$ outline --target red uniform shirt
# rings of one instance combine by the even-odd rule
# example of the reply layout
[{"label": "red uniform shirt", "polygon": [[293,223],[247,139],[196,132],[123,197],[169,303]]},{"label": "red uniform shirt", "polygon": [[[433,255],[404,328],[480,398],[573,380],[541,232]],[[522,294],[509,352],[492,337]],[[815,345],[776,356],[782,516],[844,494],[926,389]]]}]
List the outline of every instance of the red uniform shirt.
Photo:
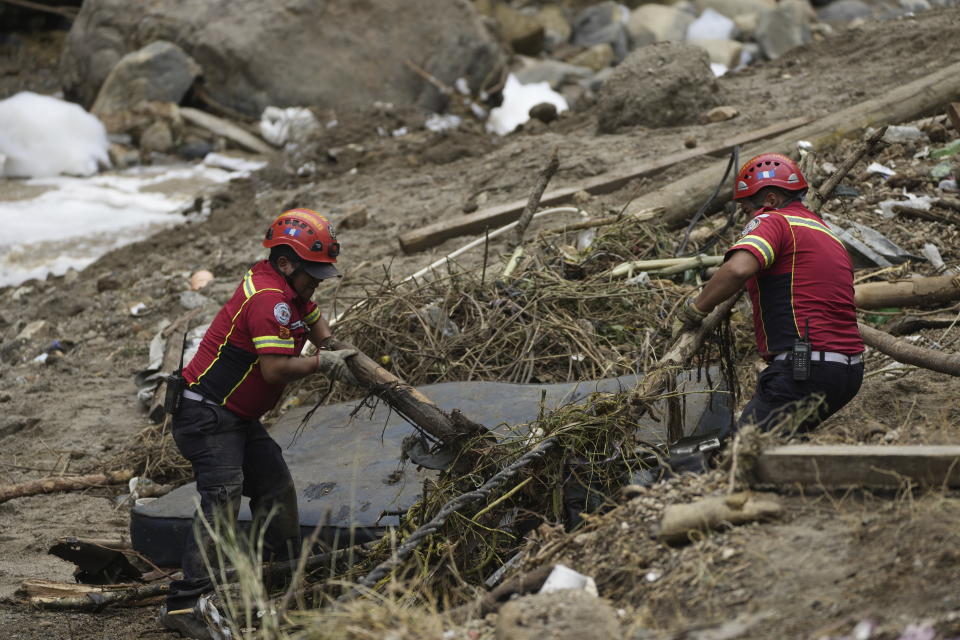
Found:
[{"label": "red uniform shirt", "polygon": [[843,244],[823,221],[799,202],[793,202],[778,210],[762,208],[744,229],[736,243],[727,251],[726,258],[738,250],[749,251],[760,263],[762,270],[748,281],[747,287],[752,303],[756,338],[759,352],[765,357],[790,350],[797,339],[805,334],[808,325],[813,350],[837,352],[850,355],[861,353],[865,349],[857,325],[854,297],[852,262]]},{"label": "red uniform shirt", "polygon": [[259,356],[265,354],[298,356],[306,341],[310,326],[320,318],[319,308],[312,302],[302,300],[269,261],[265,260],[255,264],[247,273],[230,300],[217,314],[203,338],[197,352],[183,372],[189,389],[219,403],[242,418],[257,419],[277,403],[285,384],[268,384],[263,378],[259,364]]}]

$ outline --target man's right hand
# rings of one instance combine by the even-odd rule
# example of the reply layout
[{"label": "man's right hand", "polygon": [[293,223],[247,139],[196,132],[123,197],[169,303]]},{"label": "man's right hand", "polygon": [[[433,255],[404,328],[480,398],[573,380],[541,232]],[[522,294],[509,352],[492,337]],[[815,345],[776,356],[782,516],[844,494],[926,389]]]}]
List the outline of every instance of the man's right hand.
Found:
[{"label": "man's right hand", "polygon": [[353,386],[362,386],[350,369],[345,360],[359,353],[354,349],[344,349],[342,350],[318,350],[316,354],[318,365],[317,371],[322,373],[332,380],[337,380]]}]

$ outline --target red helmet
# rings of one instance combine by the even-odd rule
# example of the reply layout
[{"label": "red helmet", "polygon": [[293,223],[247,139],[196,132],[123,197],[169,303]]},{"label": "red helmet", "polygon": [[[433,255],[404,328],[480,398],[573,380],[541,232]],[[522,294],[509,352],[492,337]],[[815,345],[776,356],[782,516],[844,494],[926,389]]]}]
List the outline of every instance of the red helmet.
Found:
[{"label": "red helmet", "polygon": [[786,156],[774,153],[767,153],[756,156],[745,163],[738,173],[734,193],[734,199],[742,199],[753,195],[764,187],[774,186],[793,191],[797,190],[806,189],[808,185],[797,164]]},{"label": "red helmet", "polygon": [[333,265],[340,251],[340,246],[336,239],[336,232],[326,217],[310,209],[299,208],[286,211],[280,214],[267,229],[263,243],[264,247],[270,248],[280,245],[289,245],[303,261],[301,266],[309,275],[320,280],[341,275]]}]

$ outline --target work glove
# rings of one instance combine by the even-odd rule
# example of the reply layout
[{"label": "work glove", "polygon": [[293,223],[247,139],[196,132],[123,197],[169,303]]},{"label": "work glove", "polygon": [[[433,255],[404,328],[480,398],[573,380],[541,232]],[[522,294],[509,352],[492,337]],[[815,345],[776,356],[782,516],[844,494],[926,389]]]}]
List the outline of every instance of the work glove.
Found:
[{"label": "work glove", "polygon": [[362,386],[350,369],[345,360],[359,353],[354,349],[344,349],[342,350],[321,350],[317,351],[316,356],[318,363],[318,367],[317,371],[322,373],[332,380],[340,381],[352,386]]},{"label": "work glove", "polygon": [[687,298],[677,311],[677,318],[680,322],[681,331],[689,331],[698,327],[703,323],[703,319],[708,315],[706,311],[700,311],[693,303],[693,298]]}]

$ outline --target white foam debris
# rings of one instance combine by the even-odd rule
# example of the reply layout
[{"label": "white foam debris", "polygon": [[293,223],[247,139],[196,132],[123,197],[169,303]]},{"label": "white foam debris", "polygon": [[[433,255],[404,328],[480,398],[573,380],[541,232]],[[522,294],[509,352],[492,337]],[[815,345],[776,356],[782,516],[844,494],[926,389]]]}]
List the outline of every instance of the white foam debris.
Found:
[{"label": "white foam debris", "polygon": [[100,166],[110,167],[108,152],[109,144],[104,126],[97,118],[76,104],[31,92],[21,92],[0,102],[0,154],[6,157],[0,168],[0,176],[19,177],[47,177],[62,174],[88,176],[96,174]]},{"label": "white foam debris", "polygon": [[565,98],[550,87],[549,82],[540,82],[523,85],[519,82],[515,75],[511,73],[507,78],[503,91],[503,102],[501,106],[492,110],[486,125],[487,130],[502,135],[506,135],[530,119],[529,110],[534,106],[541,103],[550,103],[556,106],[558,113],[567,110],[568,106]]},{"label": "white foam debris", "polygon": [[[32,278],[43,278],[48,274],[63,275],[70,267],[80,270],[108,251],[147,237],[155,231],[185,222],[183,211],[194,202],[197,194],[207,185],[225,182],[246,172],[230,172],[202,164],[167,166],[138,167],[117,174],[106,173],[87,178],[59,176],[4,183],[0,180],[0,223],[5,231],[0,235],[0,286],[15,285]],[[41,194],[25,199],[3,199],[9,188],[34,190],[45,189]]]},{"label": "white foam debris", "polygon": [[438,114],[434,113],[427,118],[424,124],[425,128],[433,132],[440,132],[451,129],[455,129],[459,127],[462,121],[459,116],[452,114]]},{"label": "white foam debris", "polygon": [[715,77],[720,77],[724,75],[728,72],[728,67],[721,63],[717,63],[711,62],[710,67]]}]

